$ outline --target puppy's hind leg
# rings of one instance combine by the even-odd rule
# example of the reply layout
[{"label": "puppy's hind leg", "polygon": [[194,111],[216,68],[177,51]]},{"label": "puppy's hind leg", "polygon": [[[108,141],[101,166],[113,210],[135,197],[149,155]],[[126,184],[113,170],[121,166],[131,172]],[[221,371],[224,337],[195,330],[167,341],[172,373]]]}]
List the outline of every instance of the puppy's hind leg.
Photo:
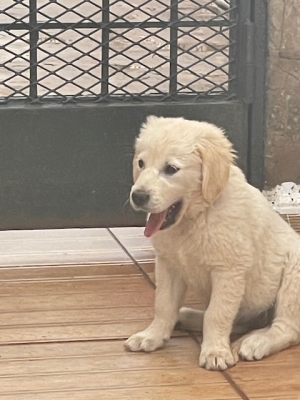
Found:
[{"label": "puppy's hind leg", "polygon": [[233,351],[238,353],[241,358],[248,360],[258,360],[287,348],[300,342],[300,260],[296,263],[289,265],[283,275],[282,283],[277,295],[275,310],[275,316],[272,325],[268,327],[254,331],[238,340],[233,346]]}]

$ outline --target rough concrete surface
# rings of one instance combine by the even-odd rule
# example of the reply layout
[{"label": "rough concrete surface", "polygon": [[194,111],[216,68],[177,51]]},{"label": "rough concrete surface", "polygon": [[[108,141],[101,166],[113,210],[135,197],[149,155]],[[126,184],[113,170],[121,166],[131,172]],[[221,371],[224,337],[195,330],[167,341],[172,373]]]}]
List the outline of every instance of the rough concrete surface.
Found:
[{"label": "rough concrete surface", "polygon": [[267,134],[265,146],[265,179],[266,187],[273,187],[285,181],[300,183],[300,0],[268,0],[269,10],[269,54],[268,65],[266,130]]}]

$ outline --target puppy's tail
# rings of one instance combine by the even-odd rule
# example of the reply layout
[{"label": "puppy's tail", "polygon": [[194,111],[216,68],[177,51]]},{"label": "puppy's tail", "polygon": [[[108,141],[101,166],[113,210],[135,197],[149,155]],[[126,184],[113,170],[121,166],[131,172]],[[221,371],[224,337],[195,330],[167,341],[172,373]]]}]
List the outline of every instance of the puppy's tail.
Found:
[{"label": "puppy's tail", "polygon": [[193,331],[198,331],[196,332],[202,331],[203,325],[203,323],[204,311],[197,310],[189,308],[183,307],[182,307],[179,312],[179,317],[175,329]]},{"label": "puppy's tail", "polygon": [[[240,318],[235,321],[232,329],[232,333],[237,334],[243,334],[248,332],[254,329],[260,329],[270,325],[274,317],[274,307],[273,307],[257,315],[253,316],[247,316]],[[204,311],[197,310],[189,308],[184,307],[180,309],[178,321],[174,329],[180,330],[193,331],[199,332],[203,330]]]}]

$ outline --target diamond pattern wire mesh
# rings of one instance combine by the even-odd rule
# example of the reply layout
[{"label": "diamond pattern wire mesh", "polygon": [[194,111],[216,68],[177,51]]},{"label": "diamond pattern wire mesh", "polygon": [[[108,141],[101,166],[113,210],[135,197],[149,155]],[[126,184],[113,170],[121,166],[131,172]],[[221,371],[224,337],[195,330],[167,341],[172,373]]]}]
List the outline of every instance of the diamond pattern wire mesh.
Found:
[{"label": "diamond pattern wire mesh", "polygon": [[3,104],[16,99],[42,103],[51,100],[63,102],[88,101],[104,102],[134,100],[140,101],[155,100],[164,101],[191,98],[196,100],[202,97],[215,95],[234,96],[235,64],[235,36],[237,12],[236,0],[41,0],[1,0],[0,13],[0,100]]}]

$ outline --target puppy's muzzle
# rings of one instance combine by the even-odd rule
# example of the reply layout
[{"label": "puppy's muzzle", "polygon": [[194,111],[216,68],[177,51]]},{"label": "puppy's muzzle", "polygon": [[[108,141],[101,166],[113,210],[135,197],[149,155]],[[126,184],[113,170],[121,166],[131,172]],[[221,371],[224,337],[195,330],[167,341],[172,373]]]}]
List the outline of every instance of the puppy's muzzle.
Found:
[{"label": "puppy's muzzle", "polygon": [[148,192],[146,191],[137,189],[133,193],[132,191],[131,197],[134,204],[138,207],[142,207],[146,205],[149,201],[150,200],[150,196]]}]

